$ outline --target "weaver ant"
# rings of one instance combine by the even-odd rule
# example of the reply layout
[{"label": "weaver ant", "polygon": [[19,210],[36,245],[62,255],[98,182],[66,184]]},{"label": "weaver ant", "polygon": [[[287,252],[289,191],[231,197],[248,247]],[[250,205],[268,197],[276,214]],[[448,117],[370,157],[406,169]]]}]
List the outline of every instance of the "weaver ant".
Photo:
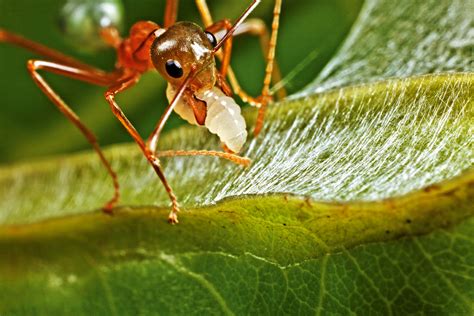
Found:
[{"label": "weaver ant", "polygon": [[[37,71],[42,70],[107,88],[104,96],[113,113],[136,142],[162,182],[171,200],[172,208],[168,218],[170,223],[178,223],[177,215],[179,208],[175,194],[166,179],[160,164],[159,157],[168,156],[189,156],[204,155],[220,157],[241,165],[249,165],[250,159],[237,155],[247,138],[246,126],[239,107],[231,96],[232,92],[240,96],[242,100],[259,108],[254,134],[258,135],[263,125],[265,110],[271,99],[269,87],[273,76],[280,77],[274,63],[280,11],[282,0],[275,0],[272,28],[270,39],[266,28],[260,20],[245,20],[261,1],[254,0],[233,24],[226,19],[214,23],[205,0],[196,0],[196,4],[206,29],[190,22],[177,22],[178,0],[166,0],[163,28],[151,21],[139,21],[132,26],[128,37],[121,38],[112,16],[107,16],[108,10],[98,11],[100,24],[98,30],[101,40],[116,50],[117,58],[115,70],[108,72],[93,67],[45,46],[8,31],[0,29],[0,42],[6,42],[26,49],[44,57],[49,60],[32,59],[27,62],[27,68],[36,84],[57,107],[84,135],[97,153],[112,179],[114,186],[114,196],[102,207],[105,212],[110,213],[118,201],[120,194],[118,178],[102,151],[94,135],[71,109],[50,86]],[[142,74],[155,68],[168,83],[167,94],[169,104],[150,136],[146,141],[141,137],[115,100],[116,95],[136,84]],[[260,36],[267,55],[267,63],[261,96],[252,98],[241,89],[230,66],[230,59],[232,48],[232,38],[240,34],[251,34]],[[212,133],[217,134],[223,144],[224,152],[199,150],[158,152],[157,148],[161,131],[173,110],[189,123],[204,126]],[[85,1],[83,5],[90,6],[100,2]],[[220,70],[216,67],[215,56],[220,59]],[[81,5],[80,0],[73,3]]]}]

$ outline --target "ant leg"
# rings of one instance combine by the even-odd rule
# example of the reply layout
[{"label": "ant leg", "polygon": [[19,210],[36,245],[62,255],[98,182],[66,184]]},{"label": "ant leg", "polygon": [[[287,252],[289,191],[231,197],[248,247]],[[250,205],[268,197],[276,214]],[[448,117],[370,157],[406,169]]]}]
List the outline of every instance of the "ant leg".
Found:
[{"label": "ant leg", "polygon": [[[232,29],[232,23],[227,19],[222,20],[214,23],[208,7],[206,0],[196,0],[196,5],[201,16],[201,18],[206,28],[206,31],[210,32],[214,34],[221,30],[225,30],[227,32]],[[221,66],[220,71],[218,76],[219,84],[223,90],[227,95],[231,95],[231,90],[228,84],[225,80],[226,75],[229,70],[230,66],[230,60],[232,48],[232,41],[233,37],[231,35],[227,40],[224,46],[223,52],[218,51],[216,54],[221,61]]]},{"label": "ant leg", "polygon": [[43,70],[68,77],[79,80],[102,86],[109,85],[114,79],[108,75],[68,66],[52,62],[37,60],[29,60],[27,66],[32,78],[39,87],[46,95],[58,108],[83,134],[99,156],[102,163],[113,180],[114,192],[112,199],[107,202],[103,208],[105,212],[110,213],[115,204],[118,202],[120,196],[118,179],[109,162],[104,155],[100,147],[94,134],[81,122],[79,118],[65,102],[54,91],[38,72],[39,70]]},{"label": "ant leg", "polygon": [[[260,43],[264,57],[266,56],[269,51],[270,47],[270,38],[268,29],[265,23],[260,19],[250,19],[239,27],[234,34],[234,36],[243,35],[245,34],[257,36],[259,37]],[[236,94],[237,94],[246,102],[252,103],[255,99],[248,95],[240,86],[237,80],[233,71],[229,71],[228,76],[229,76],[229,80]],[[271,81],[274,83],[281,81],[282,77],[278,64],[274,56],[273,67],[273,71]],[[286,97],[287,94],[284,86],[277,91],[278,99],[282,99]],[[268,57],[267,62],[268,64]]]},{"label": "ant leg", "polygon": [[23,48],[41,56],[45,57],[60,64],[67,65],[78,68],[84,70],[97,71],[97,69],[93,67],[83,63],[73,58],[39,43],[32,41],[17,34],[1,29],[0,30],[0,42],[4,42]]},{"label": "ant leg", "polygon": [[165,9],[164,22],[164,28],[166,28],[176,23],[178,10],[179,0],[167,0]]},{"label": "ant leg", "polygon": [[[106,99],[110,105],[113,113],[122,124],[138,145],[160,179],[167,192],[172,204],[172,210],[169,216],[168,221],[173,224],[178,223],[177,214],[179,212],[179,208],[175,194],[167,181],[162,170],[159,159],[155,155],[153,151],[149,150],[147,145],[132,124],[125,115],[115,100],[116,95],[132,86],[138,81],[139,75],[135,74],[112,86],[106,91],[105,96]],[[168,108],[173,107],[178,102],[172,102]],[[167,110],[161,119],[166,118]],[[181,89],[180,96],[185,89]]]},{"label": "ant leg", "polygon": [[[223,52],[220,57],[221,61],[220,75],[225,78],[229,68],[232,49],[233,36],[230,36],[224,44]],[[232,23],[227,19],[222,20],[210,25],[206,27],[206,31],[210,32],[214,34],[221,30],[229,31],[232,27]]]},{"label": "ant leg", "polygon": [[279,19],[281,11],[281,6],[282,0],[275,0],[275,4],[273,13],[272,30],[270,40],[268,45],[267,60],[267,64],[265,72],[264,83],[260,97],[261,103],[259,108],[254,130],[254,135],[257,136],[260,132],[263,126],[264,119],[267,106],[269,101],[270,95],[270,85],[274,66],[275,54],[277,39],[279,23]]},{"label": "ant leg", "polygon": [[[261,19],[252,19],[242,23],[240,27],[235,31],[233,36],[236,36],[245,34],[254,35],[259,37],[264,57],[267,53],[270,45],[270,39],[267,27]],[[227,75],[230,83],[234,92],[245,102],[255,106],[260,106],[259,99],[251,96],[244,91],[240,85],[234,73],[229,64],[230,60],[230,51],[224,50],[224,56],[218,56],[222,60],[220,74],[225,77]],[[229,26],[226,22],[229,20],[223,20],[215,23],[206,29],[212,32],[217,32],[213,30],[221,30],[225,27],[228,31]],[[279,82],[282,78],[278,65],[275,59],[273,68],[272,81],[274,83]],[[283,99],[287,94],[283,86],[277,92],[279,99]],[[229,38],[229,41],[233,38]]]},{"label": "ant leg", "polygon": [[218,151],[204,150],[169,150],[165,151],[156,151],[157,157],[163,157],[186,156],[211,156],[226,159],[236,164],[244,166],[249,166],[251,160],[245,157],[240,156],[232,153]]}]

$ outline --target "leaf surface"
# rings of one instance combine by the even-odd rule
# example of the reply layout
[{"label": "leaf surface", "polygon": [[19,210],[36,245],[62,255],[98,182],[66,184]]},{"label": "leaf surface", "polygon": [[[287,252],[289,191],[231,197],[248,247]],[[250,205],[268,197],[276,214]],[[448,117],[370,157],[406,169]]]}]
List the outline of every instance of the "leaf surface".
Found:
[{"label": "leaf surface", "polygon": [[[422,59],[399,58],[400,72],[390,72],[394,58],[366,54],[347,57],[351,47],[360,52],[358,35],[366,33],[383,48],[391,49],[383,35],[389,25],[421,25],[415,6],[429,17],[432,29],[459,25],[451,21],[463,16],[466,2],[454,1],[451,7],[442,2],[442,10],[426,10],[423,4],[402,0],[396,9],[386,0],[368,1],[347,43],[316,82],[321,88],[309,87],[301,94],[276,105],[269,110],[267,124],[260,138],[250,140],[243,153],[254,160],[247,170],[209,157],[164,159],[164,169],[184,208],[179,226],[172,226],[165,223],[168,200],[156,177],[134,145],[119,145],[106,151],[120,177],[123,197],[113,217],[105,215],[98,210],[112,193],[110,181],[94,154],[86,153],[37,162],[4,166],[0,171],[0,259],[0,276],[1,314],[152,314],[158,310],[165,314],[369,314],[472,314],[474,310],[474,209],[473,76],[462,44],[451,50],[436,46],[424,57],[432,62],[432,68],[402,67],[406,62],[419,63]],[[188,149],[219,148],[216,139],[205,131],[185,126],[164,136],[160,144],[161,149]],[[341,81],[343,70],[355,70],[361,61],[379,66],[347,76],[347,81]],[[386,25],[376,18],[391,8],[395,17]],[[408,41],[400,56],[410,51],[416,41]],[[456,32],[462,43],[470,35]],[[445,66],[445,60],[453,60],[455,67]],[[368,27],[375,18],[378,27]],[[250,122],[256,113],[248,111]]]}]

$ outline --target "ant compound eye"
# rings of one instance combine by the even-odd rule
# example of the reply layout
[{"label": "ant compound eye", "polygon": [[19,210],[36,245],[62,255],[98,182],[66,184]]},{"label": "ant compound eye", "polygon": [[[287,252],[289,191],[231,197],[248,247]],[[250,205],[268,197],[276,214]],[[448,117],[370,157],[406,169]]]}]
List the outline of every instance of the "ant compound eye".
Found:
[{"label": "ant compound eye", "polygon": [[217,41],[214,35],[210,32],[208,32],[206,31],[205,33],[212,46],[215,47],[217,45]]},{"label": "ant compound eye", "polygon": [[168,75],[174,78],[178,78],[182,77],[183,73],[183,70],[179,62],[175,60],[168,60],[165,65],[166,70],[168,74]]}]

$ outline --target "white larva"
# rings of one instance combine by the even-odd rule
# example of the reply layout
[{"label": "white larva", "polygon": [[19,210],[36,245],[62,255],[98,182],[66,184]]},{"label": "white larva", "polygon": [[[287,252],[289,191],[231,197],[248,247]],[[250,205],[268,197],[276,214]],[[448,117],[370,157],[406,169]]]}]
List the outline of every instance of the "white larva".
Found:
[{"label": "white larva", "polygon": [[[207,113],[205,122],[205,126],[211,133],[216,134],[225,145],[231,150],[236,153],[240,151],[247,138],[246,124],[241,112],[240,108],[233,99],[227,96],[217,87],[213,87],[212,89],[199,92],[195,94],[197,98],[207,103]],[[194,114],[190,106],[181,100],[177,104],[174,110],[176,113],[191,124],[197,125]],[[170,103],[176,92],[174,88],[168,84],[167,92],[167,97]]]}]

